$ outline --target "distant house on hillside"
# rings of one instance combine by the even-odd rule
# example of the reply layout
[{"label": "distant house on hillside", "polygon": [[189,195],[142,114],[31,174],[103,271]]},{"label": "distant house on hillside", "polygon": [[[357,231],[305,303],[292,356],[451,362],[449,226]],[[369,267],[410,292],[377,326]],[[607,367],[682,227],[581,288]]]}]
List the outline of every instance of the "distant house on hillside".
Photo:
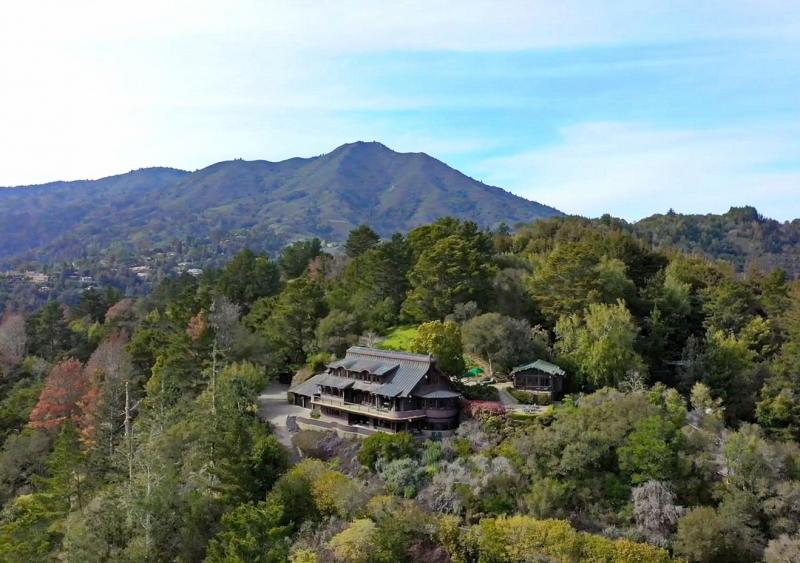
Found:
[{"label": "distant house on hillside", "polygon": [[552,400],[558,399],[562,396],[565,386],[565,380],[566,372],[559,367],[549,362],[542,360],[536,360],[534,362],[516,367],[510,372],[513,382],[514,388],[521,390],[544,394],[548,394]]},{"label": "distant house on hillside", "polygon": [[288,395],[290,403],[318,411],[320,423],[335,424],[340,430],[344,426],[353,428],[355,434],[367,434],[371,431],[439,433],[454,430],[458,424],[460,397],[447,376],[440,371],[433,357],[426,354],[416,354],[353,346],[347,350],[345,357],[328,365],[324,371],[289,389]]}]

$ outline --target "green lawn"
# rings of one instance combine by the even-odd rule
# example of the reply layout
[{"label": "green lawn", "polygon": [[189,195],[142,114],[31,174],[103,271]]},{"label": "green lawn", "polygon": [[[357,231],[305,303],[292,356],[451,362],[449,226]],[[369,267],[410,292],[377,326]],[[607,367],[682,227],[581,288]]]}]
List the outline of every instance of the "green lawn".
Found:
[{"label": "green lawn", "polygon": [[[378,348],[386,350],[394,350],[412,352],[412,344],[418,332],[418,325],[402,325],[390,329],[384,338],[377,345]],[[464,358],[467,369],[474,367],[485,367],[482,363],[473,356],[465,355]]]},{"label": "green lawn", "polygon": [[411,351],[411,345],[418,332],[418,327],[415,325],[405,325],[396,327],[390,330],[384,339],[378,345],[379,348],[389,350]]}]

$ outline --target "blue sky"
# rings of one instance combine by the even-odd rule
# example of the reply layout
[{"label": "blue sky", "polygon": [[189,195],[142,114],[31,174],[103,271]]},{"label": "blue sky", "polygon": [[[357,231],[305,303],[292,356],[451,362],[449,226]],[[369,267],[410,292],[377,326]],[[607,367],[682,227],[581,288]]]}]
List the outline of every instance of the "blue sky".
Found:
[{"label": "blue sky", "polygon": [[144,166],[163,165],[192,169],[235,157],[272,160],[323,153],[352,140],[378,140],[399,151],[424,151],[481,180],[569,212],[595,216],[606,212],[632,220],[669,209],[696,213],[725,211],[732,205],[753,204],[766,215],[785,220],[800,217],[800,3],[774,1],[652,1],[398,2],[149,2],[126,5],[78,0],[71,2],[16,3],[0,21],[0,155],[0,186],[102,176]]}]

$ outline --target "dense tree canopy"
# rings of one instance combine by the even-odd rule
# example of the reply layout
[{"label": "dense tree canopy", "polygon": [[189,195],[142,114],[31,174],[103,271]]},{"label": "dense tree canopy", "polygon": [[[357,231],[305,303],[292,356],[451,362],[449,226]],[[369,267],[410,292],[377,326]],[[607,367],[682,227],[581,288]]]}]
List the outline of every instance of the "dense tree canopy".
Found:
[{"label": "dense tree canopy", "polygon": [[322,244],[319,239],[315,238],[309,240],[297,241],[286,247],[281,254],[279,262],[282,271],[285,277],[289,279],[294,279],[304,274],[307,270],[312,260],[320,256],[322,252]]},{"label": "dense tree canopy", "polygon": [[412,345],[413,351],[431,354],[438,360],[439,367],[446,373],[453,375],[460,375],[464,372],[463,350],[460,327],[456,323],[449,321],[442,322],[437,320],[421,324]]},{"label": "dense tree canopy", "polygon": [[547,347],[546,336],[542,333],[535,333],[527,321],[506,317],[498,313],[488,313],[474,317],[463,324],[464,349],[479,356],[486,361],[492,370],[496,369],[506,373],[512,368],[534,358],[541,358],[547,354]]},{"label": "dense tree canopy", "polygon": [[262,297],[267,297],[277,294],[280,288],[280,273],[278,267],[265,255],[257,255],[248,249],[241,251],[220,273],[219,280],[220,291],[233,302],[241,304],[251,303]]},{"label": "dense tree canopy", "polygon": [[643,372],[646,368],[635,347],[637,328],[633,318],[621,300],[614,305],[590,304],[583,315],[574,314],[560,319],[556,325],[555,331],[557,336],[556,349],[562,356],[574,366],[577,375],[590,385],[598,388],[604,386],[614,386],[623,380],[632,372]]},{"label": "dense tree canopy", "polygon": [[422,251],[417,262],[408,275],[412,287],[403,306],[404,313],[419,321],[442,319],[452,312],[456,304],[474,301],[480,304],[488,300],[487,290],[490,284],[494,269],[475,241],[452,235],[437,241],[430,247]]},{"label": "dense tree canopy", "polygon": [[345,246],[348,257],[354,258],[377,246],[380,241],[380,236],[367,225],[361,225],[349,233]]},{"label": "dense tree canopy", "polygon": [[[483,233],[474,223],[447,218],[383,240],[365,226],[353,231],[345,248],[323,254],[321,240],[295,242],[277,259],[243,250],[221,268],[169,277],[145,297],[132,293],[125,298],[101,283],[60,303],[58,292],[38,302],[0,301],[0,560],[17,561],[410,561],[461,562],[550,561],[795,561],[800,547],[800,282],[781,272],[737,271],[730,265],[643,244],[623,220],[560,218]],[[460,428],[436,441],[406,434],[376,434],[364,440],[345,439],[331,432],[275,432],[258,416],[276,416],[256,398],[276,373],[296,370],[298,381],[357,343],[431,353],[445,373],[460,378],[468,365],[490,368],[477,384],[459,386],[468,397],[497,398],[488,376],[504,381],[513,366],[543,357],[566,370],[567,396],[548,408],[519,406],[512,412],[496,402],[465,399]]]}]

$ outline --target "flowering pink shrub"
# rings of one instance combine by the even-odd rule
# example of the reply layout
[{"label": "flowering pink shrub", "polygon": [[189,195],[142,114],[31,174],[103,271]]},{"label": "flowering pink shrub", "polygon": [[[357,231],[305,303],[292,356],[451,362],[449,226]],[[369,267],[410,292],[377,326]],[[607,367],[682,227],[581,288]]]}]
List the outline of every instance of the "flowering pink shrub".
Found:
[{"label": "flowering pink shrub", "polygon": [[465,413],[469,416],[480,419],[484,419],[491,416],[502,415],[506,412],[505,408],[501,402],[496,401],[468,400],[466,403]]}]

